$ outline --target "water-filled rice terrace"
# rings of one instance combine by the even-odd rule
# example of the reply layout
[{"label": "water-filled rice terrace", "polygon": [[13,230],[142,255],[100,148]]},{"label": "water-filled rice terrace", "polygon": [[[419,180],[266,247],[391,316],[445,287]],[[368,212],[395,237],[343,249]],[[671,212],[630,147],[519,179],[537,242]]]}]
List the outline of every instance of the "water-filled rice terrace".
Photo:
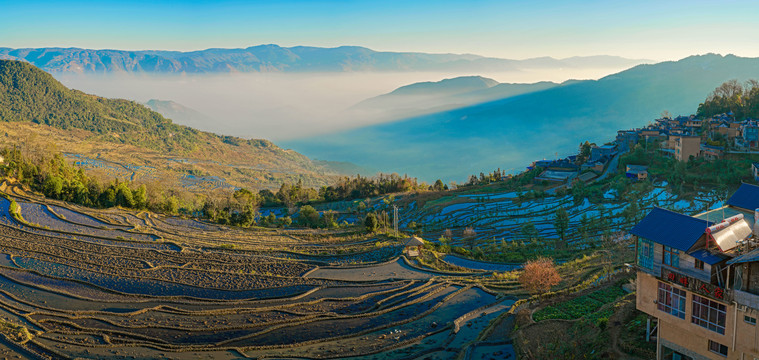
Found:
[{"label": "water-filled rice terrace", "polygon": [[[542,198],[520,198],[519,193],[511,191],[482,193],[452,192],[431,201],[426,201],[420,206],[415,195],[395,196],[394,204],[399,207],[399,225],[401,229],[413,231],[409,224],[416,223],[416,229],[423,229],[421,236],[426,240],[436,242],[446,230],[451,230],[452,240],[451,245],[467,246],[462,232],[468,227],[474,230],[474,242],[479,246],[522,239],[521,228],[525,223],[532,223],[542,238],[553,239],[558,237],[554,226],[555,212],[560,207],[565,208],[569,216],[569,228],[566,239],[570,244],[580,239],[578,229],[584,216],[588,219],[605,219],[605,225],[591,230],[590,237],[597,237],[607,230],[628,230],[636,221],[624,217],[623,212],[630,204],[618,197],[613,189],[604,193],[603,201],[592,203],[587,198],[577,202],[572,195],[558,196],[550,194]],[[715,193],[702,193],[688,199],[681,198],[669,191],[666,182],[654,183],[651,190],[643,194],[637,204],[642,216],[655,206],[693,215],[722,205]],[[356,216],[347,205],[340,203],[317,206],[318,210],[332,209],[349,222],[360,222],[362,214]],[[392,208],[380,198],[372,199],[369,210],[392,212]],[[452,259],[458,266],[471,267],[456,260]],[[481,264],[470,268],[482,268]]]},{"label": "water-filled rice terrace", "polygon": [[[510,308],[512,301],[475,285],[471,278],[479,273],[440,273],[418,269],[401,257],[402,245],[343,230],[336,231],[252,229],[230,228],[200,221],[118,209],[94,210],[37,198],[15,188],[2,186],[5,198],[0,198],[0,342],[1,354],[29,358],[328,358],[393,359],[454,358],[477,344],[478,337],[491,321]],[[18,204],[18,217],[10,209],[12,199]],[[506,346],[506,339],[487,339]]]}]

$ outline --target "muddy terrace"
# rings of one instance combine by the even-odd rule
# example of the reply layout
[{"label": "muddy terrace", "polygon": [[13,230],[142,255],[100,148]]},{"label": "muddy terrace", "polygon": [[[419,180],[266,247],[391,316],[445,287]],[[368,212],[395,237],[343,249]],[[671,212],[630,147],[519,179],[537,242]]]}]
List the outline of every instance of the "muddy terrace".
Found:
[{"label": "muddy terrace", "polygon": [[[437,273],[418,269],[401,257],[402,247],[399,243],[340,231],[244,229],[229,228],[197,221],[115,209],[100,211],[45,201],[12,187],[0,187],[5,198],[0,198],[0,344],[4,355],[25,358],[336,358],[350,357],[372,359],[455,358],[477,345],[477,338],[490,322],[509,308],[512,302],[478,287],[471,280],[476,274]],[[19,206],[10,210],[11,199]],[[506,340],[488,338],[489,342]]]}]

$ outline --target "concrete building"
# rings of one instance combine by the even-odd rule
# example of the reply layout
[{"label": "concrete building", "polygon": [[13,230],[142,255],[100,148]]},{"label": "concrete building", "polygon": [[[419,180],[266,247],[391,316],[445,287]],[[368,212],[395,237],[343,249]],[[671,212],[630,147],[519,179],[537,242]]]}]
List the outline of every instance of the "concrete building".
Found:
[{"label": "concrete building", "polygon": [[619,152],[625,153],[633,149],[638,142],[639,138],[638,133],[634,130],[621,130],[617,132],[616,142]]},{"label": "concrete building", "polygon": [[603,145],[601,146],[593,146],[591,149],[591,153],[589,159],[590,162],[595,162],[599,160],[605,156],[611,158],[616,154],[617,150],[615,145]]},{"label": "concrete building", "polygon": [[692,155],[694,158],[699,156],[701,150],[700,147],[700,143],[701,139],[697,136],[679,136],[674,139],[675,158],[680,161],[688,161]]},{"label": "concrete building", "polygon": [[759,208],[759,186],[744,184],[727,202],[725,207],[695,216],[689,216],[658,208],[653,210],[630,231],[636,237],[637,279],[637,308],[650,316],[657,341],[657,359],[701,360],[706,359],[759,359],[759,329],[756,322],[759,317],[759,237],[754,235],[755,217],[754,209]]}]

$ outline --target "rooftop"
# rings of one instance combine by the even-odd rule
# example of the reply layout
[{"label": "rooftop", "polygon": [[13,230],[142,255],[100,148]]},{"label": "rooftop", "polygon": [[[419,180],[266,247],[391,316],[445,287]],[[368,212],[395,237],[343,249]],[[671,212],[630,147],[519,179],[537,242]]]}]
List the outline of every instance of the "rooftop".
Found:
[{"label": "rooftop", "polygon": [[759,208],[759,186],[743,183],[735,193],[728,199],[727,203],[728,205],[751,211]]},{"label": "rooftop", "polygon": [[723,207],[707,211],[703,213],[694,216],[696,218],[709,221],[713,223],[718,223],[725,219],[732,217],[739,214],[743,214],[745,220],[750,223],[753,224],[755,220],[753,210],[751,212],[728,206]]},{"label": "rooftop", "polygon": [[716,264],[730,257],[720,253],[712,253],[705,249],[698,249],[687,254],[691,256],[702,261],[707,264],[712,265]]},{"label": "rooftop", "polygon": [[704,234],[707,227],[713,223],[697,218],[656,207],[630,231],[631,234],[683,251],[688,251],[699,239]]},{"label": "rooftop", "polygon": [[750,262],[759,261],[759,249],[755,249],[747,253],[736,257],[731,260],[728,261],[727,264],[733,264]]}]

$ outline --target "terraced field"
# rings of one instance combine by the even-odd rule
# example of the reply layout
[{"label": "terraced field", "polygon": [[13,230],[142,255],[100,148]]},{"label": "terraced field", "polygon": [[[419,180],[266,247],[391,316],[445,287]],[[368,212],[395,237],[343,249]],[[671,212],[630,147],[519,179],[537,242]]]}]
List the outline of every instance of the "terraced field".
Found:
[{"label": "terraced field", "polygon": [[[452,358],[465,353],[491,321],[509,309],[513,301],[478,286],[473,278],[483,273],[443,273],[421,270],[401,256],[401,242],[383,241],[350,231],[282,230],[229,228],[199,221],[117,209],[99,211],[41,199],[13,187],[1,186],[0,211],[0,346],[3,356],[26,358],[175,358],[179,359],[288,358],[420,359],[425,358]],[[10,211],[11,199],[18,204],[18,215]]]},{"label": "terraced field", "polygon": [[[387,197],[371,199],[367,211],[392,212],[392,205],[399,206],[399,228],[408,231],[419,231],[425,240],[435,242],[450,229],[451,245],[468,247],[471,241],[475,247],[499,245],[504,241],[524,240],[521,227],[529,222],[533,224],[540,238],[551,240],[558,238],[554,225],[556,210],[561,207],[567,211],[569,219],[566,241],[571,246],[581,246],[580,228],[584,217],[589,221],[603,219],[604,223],[588,230],[588,238],[598,238],[606,231],[625,231],[632,227],[636,220],[624,217],[624,211],[630,204],[617,196],[614,190],[607,191],[600,202],[593,203],[586,199],[578,202],[570,195],[560,196],[549,194],[542,198],[522,198],[519,193],[510,191],[479,193],[464,191],[453,191],[431,201],[420,201],[416,195],[395,195],[392,203],[386,203]],[[689,199],[683,199],[669,192],[666,182],[654,183],[651,190],[639,195],[641,200],[637,202],[641,219],[654,205],[691,215],[722,206],[716,193],[699,194]],[[330,209],[337,211],[340,221],[346,220],[350,223],[360,222],[365,214],[355,212],[357,201],[353,205],[342,203],[323,204],[315,207],[321,211]],[[456,266],[501,271],[510,269],[508,265],[470,264],[452,257],[450,263]],[[471,228],[474,232],[470,239],[464,235],[465,228]],[[277,213],[283,209],[266,209]]]}]

